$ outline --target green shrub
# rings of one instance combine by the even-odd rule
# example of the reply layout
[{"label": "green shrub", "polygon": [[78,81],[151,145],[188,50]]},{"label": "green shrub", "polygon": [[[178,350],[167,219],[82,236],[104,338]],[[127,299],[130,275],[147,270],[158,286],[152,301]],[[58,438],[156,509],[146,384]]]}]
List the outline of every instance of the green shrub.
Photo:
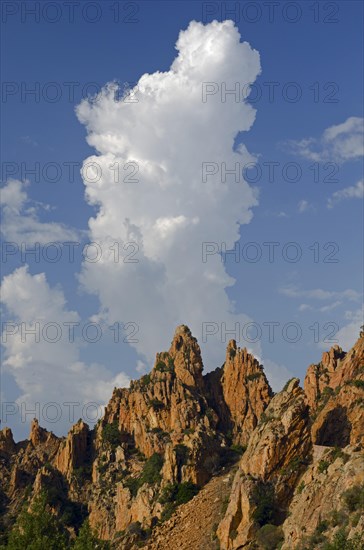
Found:
[{"label": "green shrub", "polygon": [[73,470],[73,475],[78,483],[82,484],[85,480],[85,479],[90,478],[92,472],[92,468],[90,464],[87,464]]},{"label": "green shrub", "polygon": [[102,431],[102,441],[107,443],[111,445],[112,449],[113,448],[117,447],[120,443],[121,432],[118,428],[117,422],[116,421],[112,423],[104,425]]},{"label": "green shrub", "polygon": [[170,518],[173,513],[179,505],[189,502],[199,491],[199,487],[191,482],[184,482],[179,484],[177,483],[168,485],[164,487],[160,497],[159,502],[164,505],[164,508],[161,516],[161,520],[165,521]]},{"label": "green shrub", "polygon": [[263,412],[260,417],[259,422],[259,424],[264,424],[274,419],[274,416],[272,412],[269,413]]},{"label": "green shrub", "polygon": [[362,514],[361,512],[357,512],[351,516],[351,525],[354,527],[356,527],[358,524],[362,516]]},{"label": "green shrub", "polygon": [[140,479],[139,478],[127,477],[123,482],[123,486],[129,489],[130,492],[132,497],[135,497],[141,485],[140,483]]},{"label": "green shrub", "polygon": [[139,537],[143,536],[142,535],[142,529],[140,521],[136,521],[129,524],[127,528],[127,532],[131,534],[137,535]]},{"label": "green shrub", "polygon": [[229,504],[229,499],[230,501],[228,494],[224,499],[222,503],[221,511],[222,515],[225,515],[226,512]]},{"label": "green shrub", "polygon": [[256,372],[258,373],[253,373],[246,376],[246,381],[253,381],[261,377],[264,374],[261,372]]},{"label": "green shrub", "polygon": [[82,509],[82,505],[79,503],[71,501],[66,501],[61,508],[62,514],[60,520],[63,525],[75,527],[80,526],[84,519],[84,514]]},{"label": "green shrub", "polygon": [[143,388],[149,385],[151,381],[151,375],[149,374],[145,374],[147,375],[142,376],[140,380],[140,384],[142,388]]},{"label": "green shrub", "polygon": [[334,394],[334,389],[328,386],[326,386],[323,390],[321,394],[321,397],[325,399],[327,399]]},{"label": "green shrub", "polygon": [[256,507],[256,508],[253,514],[253,518],[256,523],[261,526],[270,523],[274,517],[275,505],[275,498],[274,489],[272,485],[268,483],[259,482],[255,486],[252,495],[252,499]]},{"label": "green shrub", "polygon": [[291,474],[292,472],[296,472],[302,465],[306,464],[306,461],[300,457],[295,456],[297,457],[293,457],[287,465],[286,468],[281,469],[280,471],[281,475]]},{"label": "green shrub", "polygon": [[164,362],[160,361],[156,364],[155,369],[157,371],[162,372],[166,372],[167,368],[166,364]]},{"label": "green shrub", "polygon": [[157,399],[152,399],[149,401],[149,405],[153,408],[154,411],[158,411],[163,409],[165,407],[163,402],[162,402]]},{"label": "green shrub", "polygon": [[150,429],[150,433],[159,434],[164,433],[162,429],[158,427],[154,427]]},{"label": "green shrub", "polygon": [[193,498],[197,494],[199,490],[198,486],[190,482],[184,482],[179,484],[177,483],[167,485],[164,487],[161,495],[159,501],[162,504],[173,503],[178,506],[187,502]]},{"label": "green shrub", "polygon": [[145,463],[142,472],[140,476],[135,478],[133,477],[129,477],[123,481],[123,485],[129,489],[133,497],[136,496],[139,489],[142,485],[146,483],[150,484],[159,483],[161,479],[160,471],[163,465],[163,459],[158,453],[154,453]]},{"label": "green shrub", "polygon": [[317,531],[315,531],[309,540],[309,548],[313,550],[314,549],[323,547],[321,545],[326,541],[326,537],[321,533]]},{"label": "green shrub", "polygon": [[183,444],[177,444],[174,448],[178,465],[181,466],[186,464],[188,460],[189,456],[189,450],[187,446]]},{"label": "green shrub", "polygon": [[171,502],[167,502],[164,507],[161,516],[161,522],[167,521],[172,515],[176,509],[176,508],[175,504]]},{"label": "green shrub", "polygon": [[348,539],[348,535],[345,529],[342,528],[335,534],[332,542],[329,542],[324,545],[323,550],[363,550],[363,543],[361,537],[362,536],[358,534],[351,539]]},{"label": "green shrub", "polygon": [[318,465],[318,472],[321,473],[326,473],[328,468],[330,465],[330,464],[327,460],[321,459]]},{"label": "green shrub", "polygon": [[323,533],[328,530],[329,524],[327,520],[322,520],[324,521],[320,521],[316,528],[316,532],[319,533]]},{"label": "green shrub", "polygon": [[340,447],[336,447],[330,452],[329,457],[332,461],[333,462],[337,459],[339,458],[343,460],[344,464],[345,463],[349,460],[350,456],[347,453],[343,452],[341,448]]},{"label": "green shrub", "polygon": [[342,510],[339,511],[335,510],[331,513],[331,525],[334,527],[347,524],[348,520],[347,514]]},{"label": "green shrub", "polygon": [[356,511],[363,510],[364,506],[364,485],[356,485],[349,489],[343,493],[343,498],[345,502],[346,506],[351,513]]},{"label": "green shrub", "polygon": [[137,459],[143,461],[147,460],[145,456],[137,447],[129,446],[127,450],[128,457],[129,456],[133,456]]},{"label": "green shrub", "polygon": [[271,524],[267,524],[260,528],[256,535],[256,540],[264,550],[275,550],[278,546],[284,539],[283,534],[282,528]]},{"label": "green shrub", "polygon": [[9,535],[8,543],[6,547],[9,550],[41,549],[54,550],[65,550],[69,548],[68,541],[68,534],[56,517],[48,510],[47,495],[43,491],[32,503],[30,509],[26,506],[19,515],[15,524]]},{"label": "green shrub", "polygon": [[105,550],[109,550],[110,544],[106,541],[99,540],[96,534],[91,528],[87,519],[83,524],[73,545],[73,550],[92,550],[96,549]]},{"label": "green shrub", "polygon": [[166,372],[170,373],[174,372],[175,367],[174,362],[174,360],[170,357],[168,357],[168,365],[161,361],[158,362],[155,367],[155,370],[159,372],[166,373]]},{"label": "green shrub", "polygon": [[303,492],[305,485],[305,483],[303,481],[298,485],[297,490],[297,494],[301,494]]},{"label": "green shrub", "polygon": [[146,483],[150,484],[159,483],[161,479],[160,471],[163,465],[163,458],[158,453],[154,453],[146,462],[143,469],[142,473],[140,477],[140,485]]},{"label": "green shrub", "polygon": [[196,485],[191,482],[184,482],[178,485],[178,489],[176,495],[175,501],[178,507],[181,504],[187,503],[190,500],[198,493],[199,489]]},{"label": "green shrub", "polygon": [[233,444],[230,446],[230,450],[239,455],[241,455],[245,452],[247,447],[239,444]]},{"label": "green shrub", "polygon": [[364,380],[353,380],[349,382],[351,383],[350,384],[356,387],[357,388],[359,388],[364,389]]}]

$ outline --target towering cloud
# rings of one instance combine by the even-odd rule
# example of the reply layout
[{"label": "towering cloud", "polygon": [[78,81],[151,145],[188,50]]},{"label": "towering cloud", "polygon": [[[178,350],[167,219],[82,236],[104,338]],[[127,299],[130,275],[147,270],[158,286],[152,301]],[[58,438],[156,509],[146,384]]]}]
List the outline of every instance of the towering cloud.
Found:
[{"label": "towering cloud", "polygon": [[240,98],[260,72],[259,54],[246,42],[241,43],[239,32],[231,21],[215,22],[206,25],[194,21],[180,34],[176,46],[178,54],[168,71],[144,74],[129,95],[119,98],[116,84],[109,83],[94,101],[83,101],[77,108],[78,119],[87,127],[89,143],[98,153],[86,160],[83,170],[87,201],[97,207],[97,214],[89,220],[90,240],[100,243],[102,253],[98,261],[84,263],[80,279],[85,288],[99,297],[101,314],[109,323],[131,321],[140,327],[134,346],[149,362],[157,350],[164,349],[170,340],[172,327],[182,323],[188,324],[204,346],[202,339],[202,325],[207,322],[216,323],[218,328],[214,340],[207,339],[204,355],[209,365],[217,366],[216,361],[225,354],[221,342],[221,322],[225,322],[227,329],[241,328],[247,321],[247,316],[236,314],[225,289],[235,283],[226,271],[219,254],[210,255],[203,262],[202,247],[204,242],[216,243],[230,249],[239,238],[239,226],[252,220],[251,208],[257,204],[256,192],[240,177],[227,174],[225,183],[221,174],[226,170],[237,169],[254,160],[243,145],[234,148],[235,138],[239,133],[250,129],[255,117],[255,110]]}]

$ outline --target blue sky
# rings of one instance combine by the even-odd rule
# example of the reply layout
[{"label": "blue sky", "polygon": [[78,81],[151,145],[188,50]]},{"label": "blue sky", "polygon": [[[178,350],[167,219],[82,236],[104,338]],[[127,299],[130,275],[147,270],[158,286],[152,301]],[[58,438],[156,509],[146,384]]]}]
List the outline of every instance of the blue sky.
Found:
[{"label": "blue sky", "polygon": [[[150,214],[164,239],[171,204],[183,204],[184,212],[175,211],[173,220],[180,232],[161,249],[152,241],[147,222],[143,229],[137,198],[149,210],[148,194],[141,188],[125,207],[122,192],[112,198],[108,189],[107,201],[120,202],[121,224],[128,218],[130,236],[142,234],[149,248],[120,280],[112,268],[82,264],[81,244],[72,263],[65,252],[57,263],[14,255],[5,257],[2,274],[5,279],[4,322],[71,321],[76,311],[81,325],[91,321],[104,327],[103,337],[94,345],[79,338],[71,350],[55,361],[59,349],[43,343],[24,348],[11,334],[3,345],[2,396],[3,403],[45,401],[76,399],[104,403],[114,385],[138,377],[150,367],[152,353],[168,348],[177,322],[191,324],[202,346],[208,369],[222,364],[225,344],[220,331],[224,321],[230,327],[254,321],[263,332],[255,342],[239,341],[252,349],[262,360],[276,390],[287,376],[297,375],[303,380],[305,368],[331,346],[322,339],[331,333],[344,348],[352,343],[361,323],[362,281],[362,131],[362,3],[356,2],[315,3],[315,13],[308,2],[279,3],[271,21],[263,3],[239,3],[239,16],[225,17],[229,3],[173,2],[96,3],[100,20],[92,23],[94,12],[81,1],[71,22],[63,2],[57,2],[59,21],[51,23],[56,14],[39,12],[39,21],[22,10],[24,3],[2,3],[2,117],[3,121],[2,160],[2,186],[9,185],[9,178],[29,181],[27,185],[17,183],[4,194],[4,243],[34,240],[65,242],[78,240],[83,245],[108,231],[96,205],[105,199],[95,189],[96,202],[92,205],[85,200],[85,186],[79,170],[84,160],[95,154],[94,143],[108,156],[107,136],[120,131],[120,142],[135,153],[155,155],[160,166],[168,165],[167,182],[182,179],[192,165],[194,133],[207,143],[202,161],[216,164],[220,186],[238,186],[231,177],[222,185],[220,152],[235,134],[235,150],[242,143],[256,160],[257,168],[245,173],[249,184],[260,193],[257,200],[246,187],[241,199],[245,211],[234,219],[233,204],[221,195],[221,206],[205,207],[210,201],[187,186],[185,196],[168,189],[150,202]],[[113,81],[135,85],[143,74],[168,71],[177,55],[175,45],[179,34],[194,20],[208,26],[214,20],[232,19],[243,40],[260,53],[261,73],[255,77],[250,103],[256,111],[254,124],[250,125],[250,110],[236,106],[231,95],[221,104],[221,74],[240,75],[232,82],[250,82],[247,68],[258,64],[255,54],[234,46],[217,72],[204,72],[204,59],[199,59],[201,72],[217,85],[218,92],[200,106],[179,95],[178,81],[172,81],[168,102],[156,111],[136,105],[129,123],[142,128],[128,135],[129,112],[112,114],[104,95],[99,108],[75,112],[83,97],[83,90],[95,91]],[[223,265],[215,254],[202,264],[201,251],[203,241],[235,243],[244,253],[238,260],[230,254]],[[112,342],[112,331],[106,328],[116,320],[139,324],[139,345]],[[182,48],[189,52],[194,41],[211,39],[215,57],[219,55],[218,40],[199,27]],[[17,413],[6,418],[18,437],[26,436],[30,415],[22,423]],[[296,342],[288,342],[281,330],[288,323],[295,323],[303,332]],[[59,434],[69,427],[64,413],[59,423],[42,422]],[[161,150],[153,153],[153,133],[142,132],[151,119]],[[203,322],[218,332],[203,344]],[[200,285],[200,276],[206,266],[214,286]],[[195,123],[204,108],[209,115],[204,129]],[[77,365],[73,370],[62,378],[62,360]],[[227,115],[230,108],[246,121],[240,126]],[[277,322],[274,341],[269,341],[267,323]],[[269,181],[268,163],[275,163],[274,181]],[[269,262],[267,242],[276,243],[273,256]],[[70,182],[68,163],[79,163]],[[109,220],[118,211],[103,203]],[[28,172],[39,162],[40,178]],[[60,176],[53,183],[54,169],[49,163],[56,163]],[[298,262],[289,261],[297,249],[302,255]],[[254,251],[262,254],[258,262],[249,261]],[[192,198],[191,220],[188,215],[188,192]],[[175,143],[180,152],[164,155]],[[301,174],[296,181],[288,181],[298,168]],[[88,219],[96,219],[93,230],[88,232]],[[27,262],[28,272],[14,272]],[[74,83],[74,97],[69,97],[70,82]],[[89,387],[78,389],[84,376]],[[315,342],[313,326],[321,332]],[[117,3],[120,21],[114,21]],[[186,119],[185,127],[180,119],[180,109]],[[239,51],[244,60],[239,70]],[[210,217],[216,225],[202,221]],[[44,280],[33,277],[44,272]],[[60,96],[51,102],[55,90]],[[32,87],[36,94],[24,93]]]}]

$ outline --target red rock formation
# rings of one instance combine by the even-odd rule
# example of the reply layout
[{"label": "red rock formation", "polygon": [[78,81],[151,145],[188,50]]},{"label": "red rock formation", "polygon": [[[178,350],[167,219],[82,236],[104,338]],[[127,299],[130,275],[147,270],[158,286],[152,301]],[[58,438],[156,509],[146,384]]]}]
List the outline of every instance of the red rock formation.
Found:
[{"label": "red rock formation", "polygon": [[11,429],[7,427],[6,427],[0,431],[0,455],[7,456],[12,455],[15,451],[16,447]]},{"label": "red rock formation", "polygon": [[321,363],[309,367],[305,381],[305,392],[313,414],[312,438],[315,444],[344,447],[349,444],[354,445],[364,443],[364,339],[362,335],[351,350],[347,354],[336,346],[323,355]]},{"label": "red rock formation", "polygon": [[75,468],[79,467],[84,463],[87,456],[88,438],[89,430],[88,425],[81,420],[79,420],[77,424],[74,425],[68,434],[66,439],[62,441],[54,461],[55,466],[69,481]]},{"label": "red rock formation", "polygon": [[286,389],[274,396],[261,418],[260,422],[252,434],[247,449],[242,458],[239,470],[234,481],[229,504],[225,517],[219,526],[218,533],[222,550],[228,550],[243,547],[253,540],[254,535],[258,528],[254,518],[254,514],[258,504],[255,494],[262,486],[265,491],[269,485],[274,493],[275,501],[280,502],[281,512],[288,506],[296,482],[302,470],[302,462],[309,459],[311,450],[308,409],[303,391],[299,386],[299,379],[293,379],[288,385]]},{"label": "red rock formation", "polygon": [[246,445],[252,432],[256,426],[261,415],[269,403],[273,394],[266,377],[263,368],[255,358],[244,349],[237,348],[235,340],[231,340],[228,344],[224,366],[213,373],[206,375],[206,381],[214,407],[220,420],[221,427],[225,432],[231,430],[234,442],[239,444]]}]

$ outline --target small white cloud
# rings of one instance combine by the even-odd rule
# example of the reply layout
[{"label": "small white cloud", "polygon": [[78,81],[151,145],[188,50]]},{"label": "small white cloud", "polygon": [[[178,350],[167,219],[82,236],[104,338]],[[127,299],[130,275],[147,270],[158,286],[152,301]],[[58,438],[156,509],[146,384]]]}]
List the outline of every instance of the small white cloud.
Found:
[{"label": "small white cloud", "polygon": [[149,369],[147,364],[140,360],[137,361],[136,371],[141,374],[147,373]]},{"label": "small white cloud", "polygon": [[9,179],[1,191],[1,205],[3,217],[1,232],[6,240],[19,244],[24,243],[37,243],[44,244],[52,242],[73,241],[78,241],[80,237],[80,232],[70,228],[61,223],[51,222],[42,223],[39,219],[38,212],[40,208],[47,210],[51,209],[50,205],[46,205],[29,199],[26,189],[30,182],[26,181],[21,181],[13,179]]},{"label": "small white cloud", "polygon": [[314,208],[312,204],[308,201],[304,199],[302,199],[298,204],[298,209],[299,213],[308,212],[306,211],[314,210]]},{"label": "small white cloud", "polygon": [[[357,340],[359,336],[360,331],[360,327],[364,324],[364,313],[363,309],[359,309],[355,310],[349,310],[345,312],[345,319],[349,322],[340,328],[334,336],[335,342],[343,348],[346,351],[350,350]],[[328,346],[326,342],[320,342],[319,347],[326,350]]]},{"label": "small white cloud", "polygon": [[339,301],[336,301],[331,304],[324,306],[322,306],[319,310],[319,311],[324,313],[325,312],[330,311],[337,308],[338,307],[342,304],[342,301],[338,300]]},{"label": "small white cloud", "polygon": [[23,136],[22,135],[21,140],[28,145],[30,145],[34,147],[38,147],[39,145],[39,143],[34,139],[28,135],[27,136]]},{"label": "small white cloud", "polygon": [[353,199],[363,199],[364,193],[364,183],[362,179],[354,186],[347,187],[335,192],[332,196],[328,199],[327,206],[330,209],[340,202],[344,200]]},{"label": "small white cloud", "polygon": [[284,386],[286,382],[294,376],[292,372],[283,365],[278,364],[266,358],[263,362],[265,373],[271,386],[273,391],[277,392],[281,391]]},{"label": "small white cloud", "polygon": [[290,140],[284,143],[283,147],[293,153],[307,159],[317,162],[330,161],[341,164],[345,162],[360,159],[363,155],[363,118],[359,117],[350,117],[343,123],[332,126],[326,129],[319,139],[311,137],[300,140]]},{"label": "small white cloud", "polygon": [[300,312],[310,310],[314,309],[311,307],[313,306],[311,306],[307,304],[301,304],[298,309]]},{"label": "small white cloud", "polygon": [[295,298],[307,298],[315,300],[322,300],[343,299],[353,301],[358,301],[362,295],[356,291],[352,289],[347,289],[343,291],[329,291],[321,289],[302,290],[293,285],[291,286],[283,287],[279,289],[280,293],[288,297]]}]

